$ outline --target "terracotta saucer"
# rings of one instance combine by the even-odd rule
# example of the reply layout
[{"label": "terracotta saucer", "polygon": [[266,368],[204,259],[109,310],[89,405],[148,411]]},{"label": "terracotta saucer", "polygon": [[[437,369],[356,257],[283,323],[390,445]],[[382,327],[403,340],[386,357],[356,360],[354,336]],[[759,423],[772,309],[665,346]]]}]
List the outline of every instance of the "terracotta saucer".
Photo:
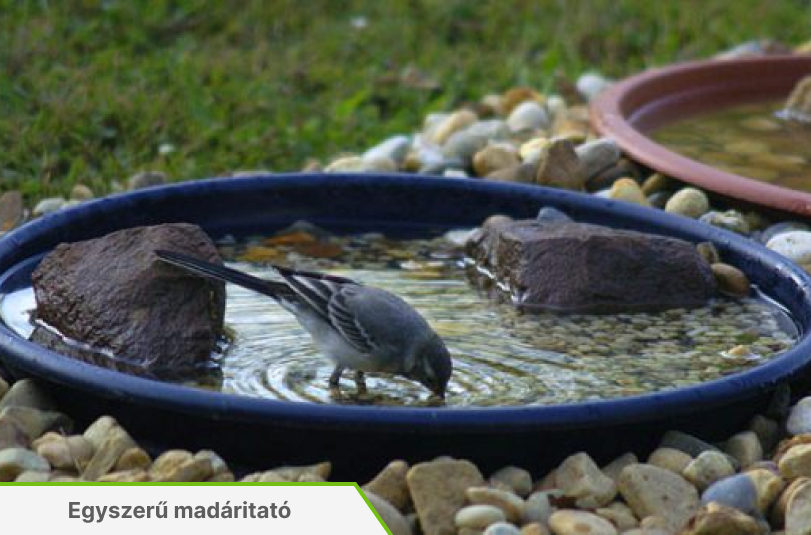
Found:
[{"label": "terracotta saucer", "polygon": [[619,82],[599,95],[591,104],[591,121],[595,129],[603,135],[613,138],[626,153],[637,161],[659,172],[727,197],[811,218],[811,194],[774,185],[720,170],[671,151],[648,137],[649,133],[662,126],[687,116],[709,112],[727,106],[786,98],[797,81],[811,73],[811,55],[781,55],[729,60],[712,60],[679,64],[647,71]]}]

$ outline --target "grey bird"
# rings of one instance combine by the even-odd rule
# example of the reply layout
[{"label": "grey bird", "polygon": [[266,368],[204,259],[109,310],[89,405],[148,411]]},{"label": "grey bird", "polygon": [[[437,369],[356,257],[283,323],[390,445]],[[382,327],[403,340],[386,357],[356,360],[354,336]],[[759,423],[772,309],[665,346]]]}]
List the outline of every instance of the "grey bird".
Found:
[{"label": "grey bird", "polygon": [[337,396],[340,378],[345,369],[354,370],[359,393],[365,392],[364,372],[382,372],[399,375],[419,382],[443,400],[452,372],[452,359],[443,341],[418,312],[398,296],[381,289],[365,286],[351,279],[319,273],[294,270],[277,266],[270,266],[281,276],[279,281],[262,279],[234,269],[211,263],[185,254],[157,249],[154,253],[162,260],[201,276],[230,282],[270,297],[294,315],[325,355],[336,364],[328,382],[331,390]]}]

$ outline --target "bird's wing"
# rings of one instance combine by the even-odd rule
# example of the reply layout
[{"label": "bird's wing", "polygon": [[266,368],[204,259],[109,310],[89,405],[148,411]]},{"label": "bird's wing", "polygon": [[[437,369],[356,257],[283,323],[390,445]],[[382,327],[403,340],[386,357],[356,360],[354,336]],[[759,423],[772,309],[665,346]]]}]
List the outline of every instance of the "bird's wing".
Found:
[{"label": "bird's wing", "polygon": [[357,316],[353,311],[350,301],[361,287],[357,285],[344,285],[338,292],[334,294],[328,305],[328,314],[330,323],[342,336],[346,340],[359,351],[365,354],[372,353],[377,347],[375,341],[359,322]]},{"label": "bird's wing", "polygon": [[301,301],[320,316],[327,323],[333,328],[351,345],[361,353],[368,354],[376,348],[374,341],[357,321],[356,316],[353,312],[349,301],[362,286],[350,279],[315,273],[298,271],[282,268],[278,268],[279,273]]}]

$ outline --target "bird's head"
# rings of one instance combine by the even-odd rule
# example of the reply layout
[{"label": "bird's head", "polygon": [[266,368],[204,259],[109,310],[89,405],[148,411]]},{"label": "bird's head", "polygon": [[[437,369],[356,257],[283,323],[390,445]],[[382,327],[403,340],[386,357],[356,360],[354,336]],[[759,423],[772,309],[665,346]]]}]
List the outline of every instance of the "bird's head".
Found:
[{"label": "bird's head", "polygon": [[445,398],[446,390],[453,368],[451,356],[440,336],[434,334],[418,347],[414,356],[412,368],[406,373],[407,377],[420,383],[443,400]]}]

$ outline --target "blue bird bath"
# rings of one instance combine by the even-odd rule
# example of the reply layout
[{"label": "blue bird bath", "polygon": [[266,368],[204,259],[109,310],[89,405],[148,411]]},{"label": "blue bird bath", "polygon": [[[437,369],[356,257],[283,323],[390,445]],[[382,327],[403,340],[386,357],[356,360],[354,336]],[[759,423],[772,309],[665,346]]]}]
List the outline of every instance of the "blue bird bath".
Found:
[{"label": "blue bird bath", "polygon": [[40,258],[59,243],[89,239],[127,227],[186,221],[200,225],[213,237],[267,234],[303,219],[337,232],[378,231],[417,236],[425,229],[472,227],[496,212],[519,218],[533,218],[541,206],[554,206],[578,221],[715,243],[725,260],[743,270],[761,291],[787,308],[803,334],[795,347],[759,367],[699,385],[626,398],[561,405],[488,408],[402,408],[296,403],[223,394],[140,378],[86,364],[44,349],[0,324],[0,360],[14,376],[39,378],[52,392],[62,410],[84,424],[102,414],[112,414],[140,441],[187,449],[212,448],[233,463],[258,468],[333,460],[336,479],[365,480],[393,458],[414,462],[442,455],[471,459],[486,471],[512,463],[540,473],[573,452],[586,450],[601,463],[629,450],[643,455],[652,449],[666,430],[679,429],[713,441],[739,431],[754,414],[764,410],[779,385],[803,381],[811,365],[811,339],[806,335],[811,325],[811,280],[802,270],[768,250],[731,233],[656,210],[566,191],[478,180],[460,180],[410,176],[344,175],[288,175],[205,180],[137,191],[97,200],[34,221],[0,238],[0,294],[30,285],[30,275]]}]

